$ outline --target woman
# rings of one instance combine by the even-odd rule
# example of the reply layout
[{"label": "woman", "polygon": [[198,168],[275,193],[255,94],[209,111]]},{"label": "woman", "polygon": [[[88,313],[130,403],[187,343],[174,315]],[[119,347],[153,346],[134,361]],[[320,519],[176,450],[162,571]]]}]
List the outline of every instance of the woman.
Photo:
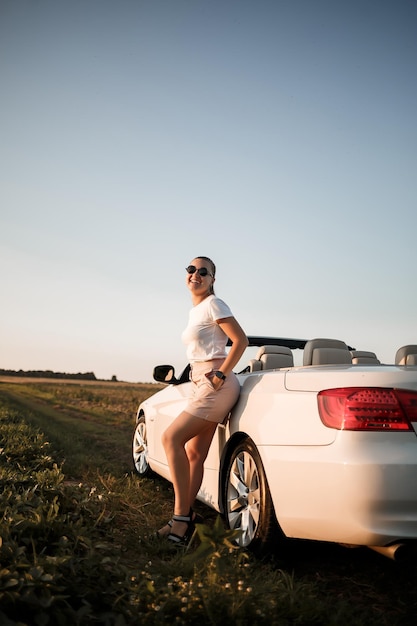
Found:
[{"label": "woman", "polygon": [[[188,325],[181,337],[187,346],[187,356],[191,365],[192,395],[185,409],[172,423],[162,435],[162,441],[170,469],[175,498],[173,518],[158,532],[175,544],[185,544],[192,535],[194,516],[192,506],[202,483],[204,463],[218,423],[222,422],[238,399],[241,387],[232,369],[238,362],[248,344],[247,337],[227,305],[214,294],[216,266],[208,257],[200,256],[195,258],[187,268],[186,284],[191,294],[193,306],[190,312]],[[226,353],[226,345],[229,338],[232,343],[230,351]]]}]

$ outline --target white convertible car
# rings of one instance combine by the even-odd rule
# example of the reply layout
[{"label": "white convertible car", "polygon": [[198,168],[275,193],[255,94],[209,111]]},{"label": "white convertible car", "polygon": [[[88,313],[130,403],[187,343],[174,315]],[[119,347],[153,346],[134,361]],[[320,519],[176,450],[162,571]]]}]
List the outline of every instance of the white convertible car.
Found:
[{"label": "white convertible car", "polygon": [[[229,527],[240,530],[240,545],[259,549],[274,538],[295,538],[335,542],[351,546],[368,546],[392,558],[399,558],[417,538],[417,345],[404,346],[397,351],[394,365],[382,365],[373,352],[354,351],[342,341],[329,339],[298,340],[264,337],[249,337],[250,346],[258,346],[258,353],[238,375],[241,386],[240,398],[231,412],[218,427],[205,464],[204,478],[198,499],[222,513]],[[151,470],[169,480],[170,475],[160,435],[185,406],[190,389],[188,366],[177,380],[173,366],[163,365],[155,368],[154,379],[168,384],[139,406],[133,442],[133,458],[136,471],[142,476]]]}]

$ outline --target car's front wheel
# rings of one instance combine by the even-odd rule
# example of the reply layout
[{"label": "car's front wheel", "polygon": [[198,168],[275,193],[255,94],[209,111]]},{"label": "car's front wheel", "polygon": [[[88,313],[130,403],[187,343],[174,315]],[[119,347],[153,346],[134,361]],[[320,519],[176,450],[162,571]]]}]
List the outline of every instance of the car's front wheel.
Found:
[{"label": "car's front wheel", "polygon": [[143,414],[139,419],[136,425],[133,437],[132,448],[133,461],[135,470],[140,476],[144,476],[150,472],[150,467],[148,461],[148,451],[145,416]]},{"label": "car's front wheel", "polygon": [[226,470],[225,481],[224,499],[226,520],[230,528],[241,531],[237,542],[241,547],[250,547],[255,550],[259,551],[266,547],[271,539],[275,530],[276,537],[280,532],[275,517],[273,506],[262,461],[255,445],[250,439],[246,438],[238,443],[231,454]]}]

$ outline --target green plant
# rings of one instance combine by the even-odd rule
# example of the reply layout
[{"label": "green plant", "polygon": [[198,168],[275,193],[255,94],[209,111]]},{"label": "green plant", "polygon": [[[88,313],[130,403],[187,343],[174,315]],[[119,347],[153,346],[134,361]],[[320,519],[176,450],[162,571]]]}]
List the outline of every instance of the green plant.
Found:
[{"label": "green plant", "polygon": [[[0,413],[0,479],[2,488],[0,498],[0,622],[14,624],[77,624],[91,619],[93,624],[107,613],[109,623],[117,622],[113,607],[118,604],[118,615],[129,615],[129,601],[124,603],[119,600],[130,595],[130,573],[118,561],[118,551],[113,542],[110,527],[112,519],[105,496],[95,488],[79,485],[65,485],[62,471],[53,460],[48,443],[40,433],[21,421],[16,412],[2,409]],[[97,572],[100,572],[99,583],[97,587]]]}]

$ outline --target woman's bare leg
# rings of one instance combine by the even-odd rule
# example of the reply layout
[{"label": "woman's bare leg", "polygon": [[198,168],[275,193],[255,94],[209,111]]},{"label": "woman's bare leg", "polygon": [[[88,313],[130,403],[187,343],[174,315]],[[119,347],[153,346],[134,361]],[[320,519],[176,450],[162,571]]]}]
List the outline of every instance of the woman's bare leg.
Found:
[{"label": "woman's bare leg", "polygon": [[[191,506],[191,482],[195,490],[196,476],[203,471],[197,468],[195,460],[190,461],[185,446],[191,440],[199,436],[206,443],[208,438],[212,439],[216,424],[195,417],[186,412],[182,412],[163,434],[162,440],[169,466],[175,494],[174,515],[188,516]],[[171,532],[180,536],[185,534],[187,527],[186,522],[173,522]],[[193,480],[191,480],[191,472],[193,472]],[[202,438],[203,433],[207,433]]]},{"label": "woman's bare leg", "polygon": [[217,423],[209,422],[208,421],[206,429],[187,443],[186,448],[186,452],[188,457],[190,469],[190,506],[192,506],[196,498],[202,483],[204,468],[204,464],[215,432],[217,427]]}]

